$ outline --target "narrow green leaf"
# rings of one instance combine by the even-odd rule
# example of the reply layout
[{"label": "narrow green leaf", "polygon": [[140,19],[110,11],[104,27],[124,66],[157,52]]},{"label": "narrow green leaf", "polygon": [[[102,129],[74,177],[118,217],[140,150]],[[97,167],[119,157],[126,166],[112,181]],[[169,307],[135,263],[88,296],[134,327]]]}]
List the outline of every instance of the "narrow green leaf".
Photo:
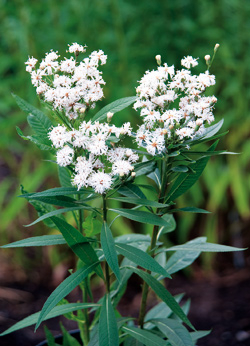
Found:
[{"label": "narrow green leaf", "polygon": [[174,246],[164,250],[167,251],[191,251],[210,252],[222,252],[241,251],[246,249],[244,248],[240,248],[222,245],[210,243],[201,244],[197,244],[193,243],[194,244],[187,243],[186,244]]},{"label": "narrow green leaf", "polygon": [[155,168],[156,163],[154,159],[152,160],[150,160],[138,163],[134,165],[134,172],[135,172],[137,177],[142,175],[146,175],[153,171]]},{"label": "narrow green leaf", "polygon": [[[161,302],[148,311],[146,315],[144,320],[145,322],[149,321],[153,319],[160,318],[167,318],[172,314],[172,310],[163,302]],[[154,325],[150,322],[144,324],[144,328],[147,329],[153,329],[154,327]],[[174,300],[175,299],[177,303],[179,303],[183,297],[183,294],[179,294],[179,295],[174,296]]]},{"label": "narrow green leaf", "polygon": [[188,170],[189,170],[187,166],[183,165],[178,165],[180,166],[176,166],[171,169],[173,172],[185,172],[183,173],[188,172]]},{"label": "narrow green leaf", "polygon": [[[95,307],[96,308],[101,306],[99,304],[89,303],[69,303],[63,305],[57,306],[52,309],[44,319],[45,320],[46,320],[59,316],[75,311],[82,309]],[[39,315],[40,315],[41,311],[38,312],[34,314],[33,314],[18,322],[8,329],[2,333],[1,332],[0,336],[3,336],[32,325],[37,323]]]},{"label": "narrow green leaf", "polygon": [[129,209],[117,208],[115,209],[108,209],[117,213],[122,216],[132,220],[137,221],[141,223],[145,223],[155,225],[162,226],[166,226],[168,225],[166,221],[162,218],[152,213],[147,212],[145,211],[141,211]]},{"label": "narrow green leaf", "polygon": [[159,202],[148,200],[149,199],[145,199],[122,197],[112,197],[111,200],[115,200],[120,201],[125,203],[136,204],[136,205],[149,206],[153,207],[160,208],[168,207],[170,205],[166,204],[158,203]]},{"label": "narrow green leaf", "polygon": [[176,223],[174,218],[172,214],[166,214],[162,216],[162,220],[163,218],[166,222],[166,225],[161,227],[159,230],[157,237],[158,240],[163,234],[169,233],[175,230],[176,226]]},{"label": "narrow green leaf", "polygon": [[18,241],[8,244],[1,246],[0,248],[11,248],[22,247],[41,246],[45,246],[54,245],[65,244],[67,243],[63,237],[62,235],[43,235],[45,236],[40,236],[27,238],[22,240]]},{"label": "narrow green leaf", "polygon": [[42,202],[48,204],[50,204],[63,207],[73,207],[77,206],[76,203],[77,201],[74,199],[70,197],[64,196],[57,196],[47,197],[41,196],[36,197],[32,196],[34,197],[28,198],[30,200],[34,200]]},{"label": "narrow green leaf", "polygon": [[81,346],[77,340],[71,335],[70,334],[64,327],[61,322],[60,325],[63,335],[63,346]]},{"label": "narrow green leaf", "polygon": [[186,328],[178,321],[173,319],[166,318],[163,318],[159,319],[155,319],[151,320],[151,323],[155,324],[163,334],[167,336],[168,340],[171,344],[173,346],[190,346],[194,345],[194,344],[190,335]]},{"label": "narrow green leaf", "polygon": [[79,285],[88,274],[92,272],[99,263],[99,261],[97,261],[91,265],[87,265],[82,268],[78,270],[63,281],[53,292],[46,301],[42,309],[40,314],[36,325],[35,330],[38,328],[41,323],[49,313],[60,301],[62,299],[70,293],[73,289]]},{"label": "narrow green leaf", "polygon": [[120,273],[117,255],[115,247],[114,239],[113,238],[112,233],[106,222],[104,221],[101,232],[101,244],[103,249],[104,255],[106,259],[108,264],[113,271],[118,281],[120,280]]},{"label": "narrow green leaf", "polygon": [[138,198],[147,199],[143,192],[141,190],[137,185],[129,183],[125,183],[121,188],[119,188],[118,192],[123,195],[130,198]]},{"label": "narrow green leaf", "polygon": [[14,94],[12,94],[20,108],[27,113],[32,114],[28,116],[28,121],[30,125],[37,134],[43,136],[47,137],[48,130],[49,130],[51,126],[53,126],[52,122],[49,119],[43,112],[31,105],[27,102],[18,96]]},{"label": "narrow green leaf", "polygon": [[138,265],[146,269],[160,274],[166,277],[171,278],[171,277],[165,269],[149,255],[145,252],[139,249],[138,247],[136,248],[132,246],[126,244],[116,243],[115,246],[118,252],[125,257],[126,257],[133,262]]},{"label": "narrow green leaf", "polygon": [[219,122],[213,125],[208,127],[203,133],[200,137],[196,138],[192,139],[194,140],[187,141],[187,143],[195,143],[199,141],[199,139],[208,139],[212,137],[218,133],[222,126],[224,121],[222,118]]},{"label": "narrow green leaf", "polygon": [[46,338],[48,346],[56,346],[55,339],[53,335],[49,330],[45,324],[44,329]]},{"label": "narrow green leaf", "polygon": [[99,346],[119,346],[119,339],[117,323],[114,310],[110,299],[109,294],[106,294],[103,300],[103,303],[101,308],[99,326]]},{"label": "narrow green leaf", "polygon": [[171,209],[170,211],[171,213],[176,212],[183,212],[198,213],[202,213],[207,214],[212,213],[206,210],[194,207],[183,207],[185,208]]},{"label": "narrow green leaf", "polygon": [[115,242],[128,244],[129,243],[136,243],[139,245],[143,243],[150,243],[151,241],[151,239],[149,235],[137,234],[127,234],[125,235],[119,236],[115,238]]},{"label": "narrow green leaf", "polygon": [[29,140],[29,138],[23,134],[22,130],[17,126],[16,125],[16,130],[18,134],[21,138],[25,140]]},{"label": "narrow green leaf", "polygon": [[29,227],[32,226],[45,219],[55,217],[53,216],[59,215],[63,213],[79,210],[83,209],[88,210],[94,210],[94,208],[88,206],[84,206],[80,205],[78,206],[67,208],[57,209],[51,212],[45,214],[40,217],[33,222],[27,225],[25,225],[25,227]]},{"label": "narrow green leaf", "polygon": [[71,187],[72,185],[72,179],[71,174],[68,168],[66,167],[62,167],[58,165],[58,175],[60,183],[62,187]]},{"label": "narrow green leaf", "polygon": [[159,190],[160,188],[161,190],[161,180],[160,173],[158,168],[156,168],[153,172],[147,175],[147,176],[155,182]]},{"label": "narrow green leaf", "polygon": [[107,114],[108,112],[115,113],[124,109],[136,101],[136,97],[134,96],[130,97],[127,97],[119,99],[109,104],[102,108],[99,112],[95,114],[95,116],[91,119],[92,123],[96,121],[101,121],[107,117]]},{"label": "narrow green leaf", "polygon": [[[69,246],[72,250],[86,265],[90,265],[98,261],[98,258],[95,252],[95,251],[89,243],[88,239],[84,237],[81,233],[72,226],[63,220],[56,217],[51,217],[51,219],[55,224],[67,242]],[[104,278],[102,270],[100,266],[97,266],[95,269],[96,273],[102,278]]]},{"label": "narrow green leaf", "polygon": [[[197,173],[180,173],[180,174],[175,181],[172,186],[169,192],[168,193],[166,203],[168,203],[176,199],[188,190],[189,190],[199,178],[206,166],[209,159],[209,157],[198,159],[196,163],[192,165],[192,169]],[[217,145],[217,141],[207,150],[209,151],[213,151]]]},{"label": "narrow green leaf", "polygon": [[160,337],[153,333],[149,331],[137,328],[125,326],[121,328],[123,329],[122,330],[140,342],[146,346],[168,346],[168,343]]},{"label": "narrow green leaf", "polygon": [[84,189],[77,190],[77,188],[73,187],[59,187],[50,189],[40,192],[32,193],[28,193],[20,195],[19,197],[28,198],[35,197],[33,198],[48,197],[52,197],[76,194],[88,194],[92,193],[88,190]]},{"label": "narrow green leaf", "polygon": [[146,272],[139,269],[135,268],[132,267],[134,272],[142,278],[153,290],[159,297],[162,301],[164,301],[179,318],[190,327],[193,329],[195,329],[179,305],[174,298],[170,293],[162,284],[149,274]]},{"label": "narrow green leaf", "polygon": [[204,337],[210,334],[211,332],[211,330],[207,330],[209,331],[199,331],[191,332],[190,335],[193,341],[194,342],[195,342],[199,339]]}]

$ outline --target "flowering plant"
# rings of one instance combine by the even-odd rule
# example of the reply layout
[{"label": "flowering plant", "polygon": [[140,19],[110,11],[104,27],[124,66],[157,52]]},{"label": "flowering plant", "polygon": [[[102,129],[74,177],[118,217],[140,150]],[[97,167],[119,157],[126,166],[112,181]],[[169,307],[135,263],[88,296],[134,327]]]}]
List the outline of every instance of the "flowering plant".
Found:
[{"label": "flowering plant", "polygon": [[[178,211],[204,213],[208,211],[190,206],[177,209],[174,202],[198,180],[210,157],[225,153],[216,149],[219,138],[225,134],[218,134],[223,122],[211,125],[214,120],[213,109],[217,100],[215,96],[205,96],[206,89],[215,84],[215,77],[209,71],[213,59],[206,55],[207,71],[198,75],[192,74],[191,69],[198,64],[197,60],[189,56],[181,60],[182,70],[161,63],[161,56],[156,56],[158,68],[145,73],[139,82],[135,96],[123,98],[111,103],[92,116],[90,111],[103,96],[102,87],[105,83],[98,66],[105,64],[107,57],[103,51],[94,52],[79,62],[79,54],[85,53],[85,47],[75,43],[69,46],[68,52],[74,55],[59,61],[58,53],[50,50],[37,68],[38,60],[32,57],[26,63],[26,69],[30,74],[37,93],[50,110],[49,117],[14,94],[19,106],[28,113],[28,123],[35,132],[34,136],[26,136],[18,129],[19,136],[34,143],[44,150],[49,150],[55,155],[62,186],[37,193],[28,193],[23,190],[21,197],[25,198],[39,211],[39,218],[30,225],[43,221],[51,227],[58,229],[59,234],[34,237],[2,246],[2,248],[67,244],[78,258],[76,269],[51,293],[41,311],[17,323],[0,335],[4,335],[33,324],[38,328],[44,320],[62,315],[78,323],[82,345],[115,346],[121,344],[125,346],[134,345],[195,345],[196,341],[210,332],[204,331],[197,332],[187,317],[188,307],[179,305],[180,297],[174,297],[164,286],[165,279],[189,265],[204,251],[237,251],[241,249],[208,243],[205,237],[200,237],[181,245],[166,247],[163,241],[167,234],[175,230],[174,213]],[[119,314],[119,302],[127,287],[128,281],[133,272],[143,280],[141,304],[137,319]],[[138,222],[152,225],[152,235],[132,234],[114,237],[111,228],[118,216]],[[132,104],[135,110],[139,110],[143,123],[134,131],[128,121],[119,127],[111,123],[114,114]],[[95,304],[91,289],[92,280],[97,276],[106,286],[106,294]],[[69,303],[65,298],[77,285],[83,291],[83,302]],[[147,300],[149,288],[162,300],[147,312]],[[80,345],[63,328],[64,345]],[[124,204],[128,208],[110,208],[109,203],[114,200]],[[46,329],[48,345],[56,345],[52,334]],[[208,150],[200,150],[197,145],[213,141]],[[147,177],[147,185],[138,184],[137,177],[143,175]],[[145,192],[149,188],[153,197],[147,200]],[[72,214],[74,219],[70,222],[63,213]],[[219,48],[216,44],[214,52]]]}]

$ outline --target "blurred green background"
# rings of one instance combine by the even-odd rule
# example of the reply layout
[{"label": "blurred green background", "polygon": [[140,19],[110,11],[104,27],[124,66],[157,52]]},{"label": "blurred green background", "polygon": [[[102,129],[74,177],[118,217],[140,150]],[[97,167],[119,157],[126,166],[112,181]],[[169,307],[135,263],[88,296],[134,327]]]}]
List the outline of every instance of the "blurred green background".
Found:
[{"label": "blurred green background", "polygon": [[[200,58],[200,70],[205,70],[204,55],[213,53],[214,44],[219,43],[220,47],[210,72],[216,75],[217,83],[212,91],[218,99],[215,114],[217,120],[225,119],[223,130],[229,129],[229,134],[220,141],[219,148],[241,153],[240,155],[215,157],[211,160],[201,180],[183,197],[178,201],[180,206],[194,206],[204,208],[213,212],[212,216],[199,216],[188,214],[177,215],[178,223],[177,236],[171,241],[184,242],[192,236],[206,235],[210,241],[221,242],[240,246],[244,232],[248,226],[250,213],[249,207],[250,125],[249,107],[250,95],[250,2],[246,0],[201,0],[150,1],[118,0],[47,0],[39,1],[17,0],[8,1],[0,0],[0,126],[1,130],[0,143],[0,203],[1,213],[0,232],[1,244],[33,235],[45,234],[44,225],[29,229],[22,227],[36,217],[35,213],[24,200],[17,198],[22,183],[29,192],[58,186],[56,167],[43,160],[50,158],[47,152],[42,152],[31,143],[24,141],[17,135],[15,127],[19,126],[25,134],[29,131],[26,122],[26,115],[20,111],[11,95],[11,91],[34,105],[40,106],[26,70],[24,63],[30,55],[40,59],[51,49],[58,50],[63,57],[69,43],[76,42],[88,45],[87,54],[94,50],[102,49],[108,56],[107,64],[102,68],[106,85],[104,90],[105,98],[100,107],[118,98],[134,95],[137,82],[147,69],[156,68],[155,55],[160,53],[164,62],[180,67],[180,60],[183,56],[190,55]],[[18,259],[24,265],[23,250],[12,252],[5,251],[6,260],[12,256],[12,262]],[[138,116],[131,108],[125,111],[126,121],[135,123]],[[203,257],[203,265],[209,267],[211,263],[211,257]],[[54,264],[59,263],[60,254],[56,253],[51,260]],[[35,257],[41,255],[31,255],[33,264]],[[27,262],[27,267],[31,266],[31,262]]]}]

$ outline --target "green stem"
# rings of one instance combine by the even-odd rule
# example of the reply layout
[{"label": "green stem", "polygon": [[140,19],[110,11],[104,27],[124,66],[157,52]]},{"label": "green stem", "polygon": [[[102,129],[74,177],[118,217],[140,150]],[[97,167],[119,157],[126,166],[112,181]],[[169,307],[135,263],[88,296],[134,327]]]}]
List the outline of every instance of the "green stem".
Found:
[{"label": "green stem", "polygon": [[[109,270],[109,266],[106,260],[105,265],[105,274],[106,280],[105,279],[106,290],[108,294],[110,291],[110,279]],[[103,220],[105,224],[107,221],[107,204],[106,195],[103,195]]]},{"label": "green stem", "polygon": [[[142,330],[143,328],[144,320],[146,312],[147,299],[148,295],[149,286],[144,280],[143,285],[141,302],[141,306],[140,309],[138,322]],[[154,226],[151,240],[150,251],[151,249],[150,254],[152,258],[154,255],[157,237],[158,232],[159,228],[158,226]],[[147,273],[151,273],[148,269],[147,272]]]},{"label": "green stem", "polygon": [[[141,302],[140,313],[139,311],[138,325],[139,323],[141,329],[143,329],[144,320],[146,312],[147,300],[149,288],[149,286],[144,280],[143,285]],[[167,185],[167,169],[168,165],[166,160],[162,160],[160,168],[161,180],[161,186],[158,197],[158,202],[161,202],[164,197]],[[150,247],[150,253],[151,257],[154,257],[159,228],[160,227],[155,225],[153,229]],[[160,210],[161,209],[157,209],[155,214],[158,214]],[[151,274],[151,271],[147,270],[147,273]]]},{"label": "green stem", "polygon": [[[84,309],[83,312],[84,323],[79,323],[79,327],[84,345],[87,345],[89,342],[89,316],[88,309]],[[85,285],[80,285],[82,291],[83,297],[83,302],[87,304],[88,298],[87,290],[86,286],[88,283],[87,279],[85,279]],[[79,231],[82,235],[83,231],[83,226],[82,228],[83,220],[83,211],[81,208],[78,212],[79,224]],[[78,200],[80,200],[80,195],[78,195]]]}]

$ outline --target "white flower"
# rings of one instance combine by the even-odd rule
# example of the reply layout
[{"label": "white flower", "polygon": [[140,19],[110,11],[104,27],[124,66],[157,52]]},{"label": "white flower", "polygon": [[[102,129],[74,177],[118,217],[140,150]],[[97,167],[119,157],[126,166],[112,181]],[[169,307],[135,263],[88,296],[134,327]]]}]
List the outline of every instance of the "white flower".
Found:
[{"label": "white flower", "polygon": [[60,166],[64,167],[69,165],[73,162],[74,150],[68,146],[66,145],[65,147],[58,151],[57,152],[57,164]]},{"label": "white flower", "polygon": [[198,65],[197,59],[196,59],[191,56],[186,56],[188,57],[184,57],[181,61],[181,65],[187,68],[188,69],[190,69],[190,67],[194,67]]},{"label": "white flower", "polygon": [[70,141],[70,135],[67,131],[66,127],[63,125],[59,125],[55,127],[48,133],[48,136],[52,143],[55,148],[59,148],[63,147],[66,142]]},{"label": "white flower", "polygon": [[129,161],[123,160],[118,160],[113,164],[112,168],[112,172],[115,176],[117,174],[121,176],[126,175],[128,175],[134,168]]},{"label": "white flower", "polygon": [[80,45],[77,43],[71,43],[73,44],[69,45],[69,51],[70,53],[74,53],[85,52],[86,51],[85,46]]},{"label": "white flower", "polygon": [[33,58],[29,58],[25,64],[27,65],[26,67],[26,71],[30,73],[31,73],[35,66],[38,60],[32,57]]},{"label": "white flower", "polygon": [[88,184],[92,187],[94,188],[95,192],[102,194],[106,192],[106,190],[110,189],[112,183],[112,179],[110,175],[106,173],[102,172],[95,172],[97,173],[92,173],[89,179],[88,180]]}]

